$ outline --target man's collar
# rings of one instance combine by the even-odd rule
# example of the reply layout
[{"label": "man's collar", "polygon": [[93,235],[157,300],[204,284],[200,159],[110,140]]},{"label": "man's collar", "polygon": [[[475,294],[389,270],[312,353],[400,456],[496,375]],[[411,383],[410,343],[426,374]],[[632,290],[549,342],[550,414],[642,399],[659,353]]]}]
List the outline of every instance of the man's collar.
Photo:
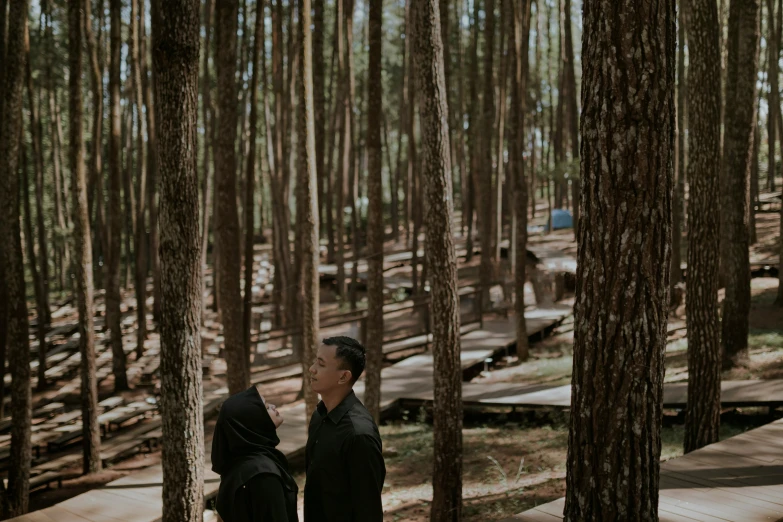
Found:
[{"label": "man's collar", "polygon": [[331,411],[327,413],[325,404],[321,400],[317,406],[317,410],[322,417],[328,417],[334,424],[338,424],[346,413],[359,401],[352,389],[347,396],[342,400],[340,404]]}]

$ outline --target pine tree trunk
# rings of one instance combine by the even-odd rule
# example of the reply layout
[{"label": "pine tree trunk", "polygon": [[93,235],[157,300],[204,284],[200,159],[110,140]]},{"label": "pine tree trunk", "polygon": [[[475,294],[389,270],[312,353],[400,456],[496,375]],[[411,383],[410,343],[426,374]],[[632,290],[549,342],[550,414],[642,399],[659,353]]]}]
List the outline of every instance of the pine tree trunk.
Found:
[{"label": "pine tree trunk", "polygon": [[256,14],[252,55],[252,75],[250,85],[249,147],[244,192],[244,215],[245,219],[244,264],[243,322],[243,344],[246,351],[246,359],[250,361],[251,346],[252,290],[254,279],[253,274],[254,252],[254,192],[257,128],[258,84],[260,72],[260,56],[264,49],[264,20],[263,5],[256,5]]},{"label": "pine tree trunk", "polygon": [[479,140],[481,152],[481,168],[475,172],[481,173],[477,183],[479,190],[479,213],[481,253],[480,276],[481,296],[486,308],[490,303],[490,286],[495,274],[495,259],[492,250],[492,156],[492,136],[495,112],[493,71],[495,19],[494,0],[485,0],[484,50],[483,57],[484,62],[483,79],[484,83],[483,106],[483,131]]},{"label": "pine tree trunk", "polygon": [[[158,170],[156,130],[155,106],[156,99],[153,94],[156,77],[150,70],[146,48],[147,43],[146,28],[144,13],[144,4],[146,0],[141,0],[141,7],[140,48],[143,99],[145,108],[147,139],[147,164],[146,205],[149,210],[149,260],[153,283],[153,318],[157,323],[160,319],[161,279],[159,253],[158,206],[156,200],[158,189]],[[151,45],[154,49],[154,40]]]},{"label": "pine tree trunk", "polygon": [[470,107],[469,118],[469,171],[467,177],[467,189],[468,193],[466,206],[467,212],[467,234],[466,247],[467,251],[466,262],[471,262],[474,248],[473,241],[474,217],[477,195],[477,174],[481,153],[479,140],[480,136],[481,118],[478,90],[479,73],[478,54],[479,26],[479,2],[474,0],[473,4],[471,56],[469,98]]},{"label": "pine tree trunk", "polygon": [[133,111],[132,107],[133,103],[131,97],[128,97],[127,104],[125,142],[125,162],[123,174],[123,191],[125,230],[125,239],[124,243],[126,266],[124,279],[126,289],[130,286],[132,266],[134,259],[131,243],[136,234],[135,207],[135,197],[132,187],[132,151],[133,129]]},{"label": "pine tree trunk", "polygon": [[[768,55],[767,65],[768,67],[767,76],[770,88],[768,94],[768,107],[777,107],[778,80],[778,67],[779,47],[777,34],[778,32],[774,18],[775,11],[774,6],[774,0],[767,0],[768,12],[768,18],[767,25],[769,33],[766,39],[766,44]],[[776,123],[777,111],[772,110],[767,113],[768,151],[767,190],[774,191],[774,180],[776,172],[775,152],[776,134]]]},{"label": "pine tree trunk", "polygon": [[71,171],[72,208],[74,229],[73,236],[76,276],[76,296],[78,305],[81,361],[81,388],[83,459],[84,474],[101,470],[100,447],[100,426],[97,421],[98,403],[93,317],[94,317],[92,251],[89,216],[87,205],[87,192],[85,168],[83,155],[81,78],[82,70],[81,54],[82,46],[82,27],[81,12],[84,0],[69,0],[68,9],[69,49],[69,112],[70,128],[69,155]]},{"label": "pine tree trunk", "polygon": [[[571,22],[571,0],[564,0],[565,21],[564,25],[565,57],[565,76],[568,87],[565,101],[568,114],[568,130],[571,142],[571,158],[572,162],[578,162],[580,157],[579,136],[579,115],[577,101],[577,94],[575,74],[575,62],[572,37]],[[579,207],[581,190],[579,178],[571,179],[573,225],[576,238],[578,235]]]},{"label": "pine tree trunk", "polygon": [[513,14],[512,55],[512,94],[511,121],[509,141],[514,150],[513,163],[514,207],[516,235],[515,258],[509,258],[514,265],[516,299],[515,299],[517,355],[523,361],[529,358],[527,327],[526,329],[524,291],[526,279],[527,247],[527,222],[528,188],[522,155],[525,145],[525,122],[527,82],[529,36],[530,30],[531,0],[524,0],[519,6],[512,4]]},{"label": "pine tree trunk", "polygon": [[682,260],[682,238],[684,218],[685,179],[686,175],[685,164],[685,136],[687,79],[685,73],[685,53],[686,21],[685,11],[687,0],[679,0],[678,23],[677,76],[678,80],[677,95],[677,127],[676,158],[676,186],[673,195],[672,232],[672,248],[670,278],[670,295],[674,295],[674,287],[682,281],[682,272],[681,268]]},{"label": "pine tree trunk", "polygon": [[106,313],[107,325],[111,333],[112,365],[115,393],[128,388],[126,369],[126,356],[123,349],[120,305],[122,298],[120,291],[120,264],[123,214],[121,207],[121,185],[122,181],[121,162],[121,116],[120,107],[121,101],[120,82],[122,41],[121,36],[121,16],[122,4],[121,0],[110,0],[110,63],[109,78],[110,112],[109,163],[109,200],[107,262],[106,289]]},{"label": "pine tree trunk", "polygon": [[159,123],[159,143],[156,151],[160,174],[161,348],[161,399],[163,438],[163,522],[197,522],[203,519],[203,483],[204,447],[200,329],[202,297],[199,221],[199,193],[197,167],[199,13],[199,0],[169,0],[165,2],[153,2],[152,22],[153,40],[153,73]]},{"label": "pine tree trunk", "polygon": [[[512,8],[517,7],[506,0],[500,0],[500,24],[499,45],[500,63],[497,77],[498,89],[498,99],[495,125],[497,138],[495,182],[492,198],[492,255],[498,264],[500,260],[502,235],[503,227],[503,203],[504,169],[506,164],[504,160],[505,142],[505,132],[507,121],[506,94],[508,82],[513,69],[508,65],[513,44],[513,16],[506,18]],[[512,27],[506,39],[506,26]],[[498,276],[500,276],[500,270],[498,265]],[[524,150],[524,142],[521,150]]]},{"label": "pine tree trunk", "polygon": [[[5,267],[5,256],[3,243],[6,235],[0,230],[0,251],[0,378],[4,384],[0,388],[0,418],[5,416],[4,400],[5,396],[6,350],[8,330],[8,298]],[[6,64],[7,0],[0,0],[0,61]],[[2,136],[4,129],[3,108],[5,100],[5,67],[0,67],[0,144],[2,144]],[[4,226],[4,215],[0,208],[0,225]],[[4,187],[0,184],[0,203],[4,195],[2,191]],[[4,486],[0,486],[0,494],[4,494],[5,490]],[[0,506],[0,514],[4,508]],[[0,158],[0,164],[5,165],[2,161]]]},{"label": "pine tree trunk", "polygon": [[354,0],[345,0],[346,63],[347,67],[349,100],[348,104],[350,116],[350,131],[349,135],[350,145],[348,176],[348,191],[350,199],[351,217],[352,264],[349,297],[351,309],[356,311],[357,305],[358,265],[360,255],[358,237],[357,204],[358,192],[358,159],[359,161],[357,130],[358,126],[353,108],[357,105],[356,96],[353,49],[353,38]]},{"label": "pine tree trunk", "polygon": [[10,2],[8,17],[8,27],[18,29],[9,32],[3,65],[3,114],[0,120],[0,171],[4,173],[0,178],[0,231],[2,235],[3,257],[2,261],[7,302],[7,348],[9,372],[12,376],[11,387],[11,436],[8,484],[4,499],[3,514],[7,519],[27,513],[31,456],[31,401],[27,303],[25,299],[25,284],[23,258],[21,242],[18,171],[20,152],[20,134],[22,126],[23,85],[26,57],[24,40],[29,6],[26,0]]},{"label": "pine tree trunk", "polygon": [[[33,156],[32,161],[34,165],[35,177],[36,223],[36,237],[30,235],[27,240],[33,245],[37,239],[38,253],[40,265],[40,288],[36,289],[37,308],[40,314],[39,319],[46,328],[51,322],[49,299],[49,288],[48,249],[43,211],[43,176],[44,169],[42,147],[42,138],[39,107],[36,106],[32,77],[32,68],[30,62],[29,35],[26,35],[26,52],[27,56],[25,69],[29,111],[30,115],[30,131],[33,148]],[[41,300],[38,304],[39,294]]]},{"label": "pine tree trunk", "polygon": [[[318,274],[319,256],[319,211],[317,187],[317,157],[315,139],[315,122],[314,111],[312,42],[310,12],[310,0],[300,0],[299,7],[300,65],[299,69],[300,79],[299,83],[300,91],[299,132],[301,163],[299,182],[299,193],[302,200],[299,233],[302,259],[301,276],[303,283],[303,294],[301,304],[302,330],[302,368],[305,373],[314,358],[314,353],[319,341],[319,278]],[[318,397],[309,387],[304,386],[304,395],[308,419],[316,407]]]},{"label": "pine tree trunk", "polygon": [[[97,37],[93,34],[92,27],[91,0],[84,0],[82,22],[90,68],[90,83],[92,94],[92,113],[91,141],[88,180],[88,204],[89,216],[92,217],[92,208],[95,208],[95,228],[92,232],[94,261],[96,265],[101,257],[105,257],[108,249],[107,244],[107,234],[105,220],[102,161],[103,139],[103,55],[97,42],[101,42],[101,33]],[[105,286],[102,270],[95,270],[95,276],[99,287]],[[103,18],[103,5],[100,1],[97,17],[101,26]]]},{"label": "pine tree trunk", "polygon": [[326,235],[323,225],[326,221],[325,214],[324,181],[327,177],[325,169],[326,122],[325,85],[324,36],[325,29],[324,22],[324,0],[314,0],[312,4],[313,10],[313,22],[312,43],[313,65],[314,114],[316,157],[317,179],[317,189],[319,208],[319,236]]},{"label": "pine tree trunk", "polygon": [[[564,521],[657,520],[665,341],[666,337],[671,235],[671,193],[673,186],[673,157],[676,18],[674,1],[649,7],[633,2],[611,3],[611,11],[600,0],[587,0],[583,9],[583,91],[596,94],[582,98],[582,223],[579,228],[575,322],[574,359]],[[655,78],[635,74],[642,70],[656,70]],[[607,19],[623,21],[621,26],[606,24]]]},{"label": "pine tree trunk", "polygon": [[726,243],[723,249],[722,265],[726,283],[721,325],[722,329],[721,341],[724,367],[734,366],[747,359],[750,300],[749,230],[748,223],[750,188],[754,131],[756,127],[755,111],[756,83],[759,41],[759,0],[732,0],[729,13],[728,46],[726,85],[726,98],[733,101],[725,106],[724,152],[722,166],[721,214],[724,218],[722,235]]},{"label": "pine tree trunk", "polygon": [[[335,172],[334,161],[334,150],[337,128],[341,111],[340,93],[339,88],[340,83],[339,74],[335,74],[335,60],[337,52],[336,32],[335,30],[331,62],[331,70],[329,86],[329,93],[332,106],[328,132],[326,138],[328,140],[325,146],[326,162],[324,177],[323,197],[325,208],[327,243],[327,263],[334,263],[336,254],[334,217],[334,200],[333,196]],[[336,84],[337,88],[333,96],[332,84]]]},{"label": "pine tree trunk", "polygon": [[240,292],[240,271],[239,232],[236,199],[236,161],[234,144],[237,132],[236,82],[235,77],[237,46],[238,0],[216,2],[216,32],[219,117],[215,154],[215,174],[217,195],[216,218],[216,236],[219,261],[218,265],[219,277],[217,291],[219,296],[221,319],[224,331],[229,391],[232,395],[249,387],[249,362],[246,358],[243,341],[242,300]]},{"label": "pine tree trunk", "polygon": [[[211,89],[209,65],[209,58],[211,51],[210,37],[212,30],[212,14],[215,0],[205,0],[204,5],[204,29],[205,35],[202,53],[203,59],[202,70],[202,118],[205,131],[203,146],[204,153],[203,160],[203,187],[201,204],[202,208],[201,223],[201,246],[202,288],[201,293],[202,299],[206,292],[204,273],[207,269],[207,257],[209,241],[210,219],[210,194],[212,190],[212,177],[210,169],[211,161],[209,152],[213,149],[214,137],[214,113],[211,100]],[[204,314],[206,307],[202,306],[202,324],[205,318]]]},{"label": "pine tree trunk", "polygon": [[145,119],[143,111],[143,93],[141,65],[140,42],[141,31],[139,25],[139,3],[146,0],[130,0],[131,8],[131,17],[129,30],[130,40],[129,45],[131,68],[132,88],[136,117],[136,144],[135,148],[136,160],[135,212],[136,228],[134,236],[135,242],[135,281],[137,324],[137,359],[143,355],[146,336],[146,309],[147,251],[146,200],[147,169],[145,161],[144,150]]},{"label": "pine tree trunk", "polygon": [[369,55],[368,78],[367,142],[369,170],[368,175],[368,197],[369,201],[367,230],[368,238],[368,249],[367,253],[368,265],[367,288],[368,301],[367,324],[367,359],[364,404],[378,423],[380,416],[380,389],[382,362],[383,326],[383,245],[384,233],[383,210],[382,175],[381,123],[383,107],[382,68],[382,29],[383,9],[382,0],[371,0],[369,17]]},{"label": "pine tree trunk", "polygon": [[336,222],[337,232],[336,236],[337,246],[336,258],[337,270],[337,283],[336,290],[341,300],[346,300],[345,271],[345,233],[344,218],[346,184],[350,166],[350,101],[347,95],[348,83],[348,75],[345,57],[344,26],[343,21],[345,6],[344,0],[336,0],[337,32],[338,74],[340,81],[339,90],[343,93],[339,96],[342,107],[340,119],[340,135],[338,149],[338,158],[337,173],[335,185],[336,195]]},{"label": "pine tree trunk", "polygon": [[23,141],[20,146],[21,152],[21,166],[24,209],[24,232],[28,261],[33,282],[36,304],[37,321],[36,334],[38,341],[38,373],[37,390],[43,390],[46,386],[46,355],[47,351],[46,334],[46,327],[43,321],[45,304],[44,297],[43,283],[38,269],[34,246],[29,187],[29,171],[26,152]]},{"label": "pine tree trunk", "polygon": [[462,520],[462,412],[459,327],[460,322],[457,286],[457,263],[453,241],[452,220],[453,213],[450,154],[447,118],[448,114],[438,5],[436,0],[418,0],[412,3],[413,39],[412,51],[421,105],[423,164],[422,174],[426,191],[426,227],[428,260],[432,268],[430,313],[433,327],[434,388],[433,421],[434,454],[432,520],[440,522],[452,521],[456,522]]},{"label": "pine tree trunk", "polygon": [[750,185],[749,231],[749,241],[750,245],[754,245],[758,242],[756,224],[756,210],[758,202],[759,188],[759,157],[761,136],[758,105],[757,100],[756,117],[756,123],[754,127],[754,131]]},{"label": "pine tree trunk", "polygon": [[720,49],[718,43],[718,8],[712,0],[691,0],[688,14],[689,74],[689,147],[688,178],[690,182],[688,217],[688,245],[686,308],[688,348],[688,402],[686,411],[685,440],[684,446],[686,453],[718,440],[720,405],[720,386],[721,352],[717,297],[719,261],[719,203],[720,87]]}]

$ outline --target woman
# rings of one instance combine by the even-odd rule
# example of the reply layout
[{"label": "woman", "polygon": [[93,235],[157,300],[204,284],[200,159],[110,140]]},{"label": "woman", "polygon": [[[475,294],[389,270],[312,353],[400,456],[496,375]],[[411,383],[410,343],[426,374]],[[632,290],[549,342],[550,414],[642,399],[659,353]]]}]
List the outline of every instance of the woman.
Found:
[{"label": "woman", "polygon": [[253,386],[247,390],[234,395],[225,401],[221,407],[212,444],[212,469],[222,477],[216,503],[218,513],[225,522],[298,522],[296,497],[299,488],[289,472],[287,459],[276,447],[280,442],[275,429],[283,423],[283,418],[273,405],[266,405],[257,388]]}]

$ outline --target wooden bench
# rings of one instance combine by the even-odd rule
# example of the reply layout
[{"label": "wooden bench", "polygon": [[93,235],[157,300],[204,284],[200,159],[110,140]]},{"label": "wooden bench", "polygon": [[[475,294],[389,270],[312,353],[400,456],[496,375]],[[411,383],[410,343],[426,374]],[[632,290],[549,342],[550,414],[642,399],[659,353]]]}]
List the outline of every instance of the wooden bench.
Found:
[{"label": "wooden bench", "polygon": [[38,488],[44,486],[49,489],[51,484],[56,482],[58,487],[61,488],[63,479],[68,477],[64,473],[57,471],[48,471],[30,478],[29,483],[29,487],[30,491]]}]

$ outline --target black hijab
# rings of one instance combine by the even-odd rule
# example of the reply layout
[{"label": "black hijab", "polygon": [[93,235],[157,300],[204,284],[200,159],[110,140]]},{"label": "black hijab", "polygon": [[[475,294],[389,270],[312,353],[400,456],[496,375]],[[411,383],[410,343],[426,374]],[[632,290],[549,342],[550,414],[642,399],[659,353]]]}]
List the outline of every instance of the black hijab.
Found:
[{"label": "black hijab", "polygon": [[296,483],[289,473],[287,459],[276,447],[280,442],[276,432],[276,428],[256,387],[252,386],[245,391],[235,394],[225,401],[221,406],[212,443],[212,469],[222,477],[216,504],[218,512],[224,520],[234,520],[234,498],[237,490],[254,477],[260,474],[271,474],[279,477],[285,490],[296,495],[298,488]]}]

